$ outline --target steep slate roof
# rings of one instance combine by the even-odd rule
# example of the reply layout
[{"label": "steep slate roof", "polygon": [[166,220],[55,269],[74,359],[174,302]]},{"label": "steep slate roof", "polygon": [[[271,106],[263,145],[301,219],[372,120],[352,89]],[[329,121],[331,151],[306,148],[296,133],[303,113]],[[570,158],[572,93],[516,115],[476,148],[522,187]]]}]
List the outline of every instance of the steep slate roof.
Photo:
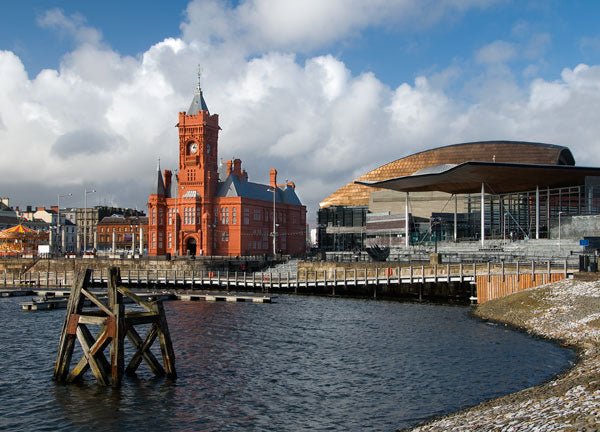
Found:
[{"label": "steep slate roof", "polygon": [[208,112],[209,111],[206,103],[203,97],[202,91],[198,85],[196,92],[189,108],[185,115],[197,115],[200,111],[204,111]]},{"label": "steep slate roof", "polygon": [[[270,192],[271,186],[267,185],[240,180],[236,175],[230,174],[224,181],[219,183],[216,196],[221,198],[230,197],[238,197],[273,202],[273,197],[272,192]],[[277,186],[276,193],[276,203],[295,205],[302,205],[293,188],[289,187],[281,188]]]},{"label": "steep slate roof", "polygon": [[160,169],[160,163],[158,164],[157,177],[157,185],[155,193],[159,196],[166,196],[165,186],[164,183],[163,176]]},{"label": "steep slate roof", "polygon": [[464,143],[435,148],[401,158],[381,166],[363,175],[342,187],[324,199],[319,205],[323,208],[336,205],[347,206],[353,206],[368,205],[370,194],[378,189],[354,182],[374,182],[411,175],[417,171],[432,166],[448,164],[461,164],[467,162],[496,162],[559,165],[575,165],[575,161],[570,151],[567,147],[549,144],[512,141],[483,141],[479,142]]}]

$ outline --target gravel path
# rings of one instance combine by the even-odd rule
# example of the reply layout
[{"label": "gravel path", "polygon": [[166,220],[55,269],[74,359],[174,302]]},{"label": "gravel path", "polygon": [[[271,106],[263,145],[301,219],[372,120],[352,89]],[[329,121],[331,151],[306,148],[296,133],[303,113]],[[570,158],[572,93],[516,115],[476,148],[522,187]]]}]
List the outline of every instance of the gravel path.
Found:
[{"label": "gravel path", "polygon": [[577,349],[579,356],[577,364],[564,374],[543,385],[526,389],[520,392],[486,402],[472,408],[435,420],[412,430],[421,431],[600,431],[600,281],[566,280],[532,289],[478,306],[474,314],[481,318],[502,322],[546,338],[554,339]]}]

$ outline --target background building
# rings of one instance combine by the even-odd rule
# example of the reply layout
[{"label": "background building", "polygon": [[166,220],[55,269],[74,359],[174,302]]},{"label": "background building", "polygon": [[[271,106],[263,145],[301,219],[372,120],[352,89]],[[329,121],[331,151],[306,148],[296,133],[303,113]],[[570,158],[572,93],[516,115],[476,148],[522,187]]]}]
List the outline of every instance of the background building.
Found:
[{"label": "background building", "polygon": [[[337,247],[356,243],[360,229],[353,220],[341,217],[330,223],[328,214],[367,211],[361,234],[362,246],[374,243],[386,246],[404,246],[408,235],[411,244],[434,240],[473,240],[482,238],[482,234],[487,238],[548,238],[561,217],[598,214],[600,199],[600,169],[575,167],[575,161],[568,147],[549,144],[507,141],[491,141],[459,144],[432,149],[396,160],[367,173],[336,191],[321,202],[319,213],[319,231],[320,247],[326,250],[345,250]],[[482,183],[485,190],[483,196],[480,192]],[[344,232],[349,227],[353,232]]]},{"label": "background building", "polygon": [[[98,251],[125,252],[134,254],[142,254],[148,249],[148,218],[143,216],[132,216],[112,215],[114,216],[105,217],[97,224],[97,240],[95,247]],[[142,242],[140,245],[140,237]]]},{"label": "background building", "polygon": [[126,216],[145,216],[144,212],[135,209],[107,206],[96,206],[85,208],[71,208],[61,209],[61,214],[69,221],[78,226],[78,237],[76,249],[80,251],[84,249],[90,250],[94,248],[98,224],[104,218],[115,215]]},{"label": "background building", "polygon": [[289,254],[303,254],[306,249],[306,210],[295,193],[294,182],[277,183],[277,170],[271,168],[269,185],[250,182],[246,171],[242,169],[242,160],[236,159],[227,161],[223,180],[219,177],[218,162],[218,135],[220,128],[217,114],[210,115],[199,84],[188,112],[179,112],[179,165],[175,177],[170,169],[161,173],[159,165],[156,188],[149,197],[148,205],[149,223],[149,255],[245,255],[264,254],[276,251]]}]

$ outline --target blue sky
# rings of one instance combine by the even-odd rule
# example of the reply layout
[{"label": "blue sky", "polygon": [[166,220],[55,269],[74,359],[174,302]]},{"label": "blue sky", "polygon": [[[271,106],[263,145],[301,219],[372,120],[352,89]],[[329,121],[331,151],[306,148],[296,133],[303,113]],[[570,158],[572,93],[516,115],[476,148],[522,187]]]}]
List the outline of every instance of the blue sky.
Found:
[{"label": "blue sky", "polygon": [[[193,95],[197,65],[202,64],[204,93],[211,111],[221,115],[220,158],[241,157],[253,181],[267,181],[269,166],[276,166],[283,177],[296,181],[300,196],[313,213],[321,199],[367,170],[419,150],[458,142],[492,139],[540,141],[570,146],[579,165],[600,164],[599,131],[595,114],[600,106],[600,32],[598,28],[600,1],[420,0],[243,1],[227,2],[214,0],[142,2],[48,0],[3,3],[0,31],[0,144],[5,154],[0,167],[6,174],[0,184],[0,195],[10,196],[14,204],[52,204],[57,192],[96,187],[99,202],[144,208],[157,156],[168,167],[176,164],[177,137],[173,125],[178,111],[186,109]],[[24,173],[20,163],[23,157],[35,160],[29,173]]]}]

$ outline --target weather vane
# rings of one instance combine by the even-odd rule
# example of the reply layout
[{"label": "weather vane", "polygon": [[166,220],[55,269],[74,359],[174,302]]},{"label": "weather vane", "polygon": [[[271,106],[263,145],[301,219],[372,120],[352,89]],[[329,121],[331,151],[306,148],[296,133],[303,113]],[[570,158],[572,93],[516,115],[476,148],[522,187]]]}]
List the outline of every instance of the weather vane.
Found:
[{"label": "weather vane", "polygon": [[198,70],[197,75],[198,79],[197,88],[197,93],[201,93],[201,81],[202,69],[199,63],[198,66]]}]

